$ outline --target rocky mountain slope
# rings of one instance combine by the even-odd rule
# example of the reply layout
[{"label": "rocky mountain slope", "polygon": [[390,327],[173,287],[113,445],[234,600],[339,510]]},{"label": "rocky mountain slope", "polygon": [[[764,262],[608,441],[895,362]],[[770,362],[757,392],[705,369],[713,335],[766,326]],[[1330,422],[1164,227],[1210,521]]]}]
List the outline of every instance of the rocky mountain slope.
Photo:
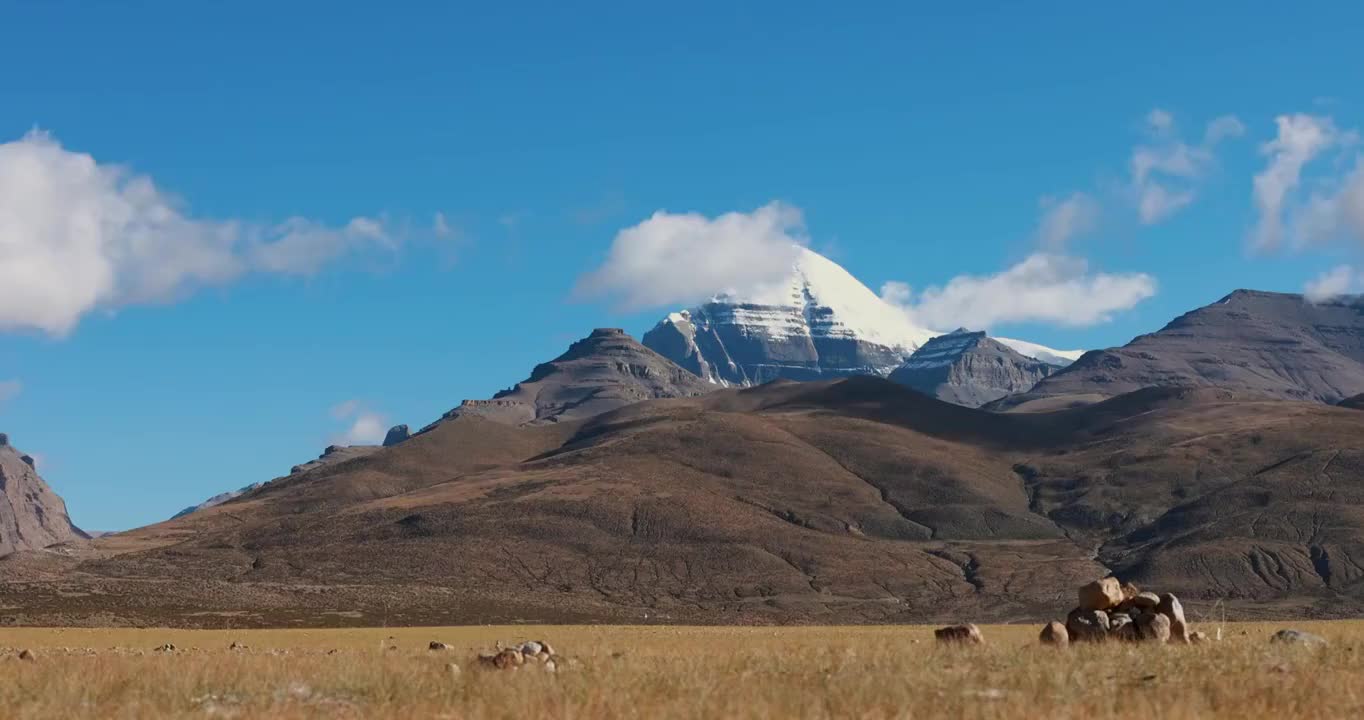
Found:
[{"label": "rocky mountain slope", "polygon": [[[771,287],[743,295],[725,294],[694,308],[669,314],[643,337],[643,344],[711,383],[732,386],[752,386],[780,378],[805,381],[859,375],[885,376],[902,364],[916,349],[940,333],[915,326],[901,309],[888,304],[835,262],[803,247],[788,279]],[[1033,343],[1000,339],[1025,355],[1063,362],[1080,356],[1078,351],[1056,351]]]},{"label": "rocky mountain slope", "polygon": [[[563,355],[535,367],[529,378],[487,400],[467,400],[418,433],[427,433],[443,423],[462,417],[476,417],[511,426],[566,422],[591,416],[647,399],[696,396],[716,388],[643,346],[621,330],[605,327],[572,344]],[[368,456],[379,450],[411,441],[407,425],[396,425],[388,431],[382,445],[329,446],[316,460],[294,466],[286,478],[311,472],[319,468]],[[261,487],[264,483],[254,483],[238,490],[225,492],[175,514],[176,518],[230,501]]]},{"label": "rocky mountain slope", "polygon": [[711,390],[715,387],[636,341],[621,329],[599,328],[583,339],[573,343],[566,352],[553,360],[536,366],[528,378],[486,400],[467,400],[444,416],[445,420],[460,416],[475,415],[511,425],[553,422],[584,418],[646,399],[696,396]]},{"label": "rocky mountain slope", "polygon": [[1042,379],[1059,370],[1058,366],[1027,357],[981,332],[960,330],[934,338],[923,345],[902,365],[889,375],[890,380],[944,401],[969,407],[977,407],[1005,396],[1027,391]]},{"label": "rocky mountain slope", "polygon": [[0,432],[0,557],[17,551],[41,549],[55,544],[86,538],[85,534],[71,523],[64,502],[37,474],[32,457],[23,454],[9,444],[8,436]]},{"label": "rocky mountain slope", "polygon": [[76,622],[90,614],[163,624],[419,624],[598,621],[712,622],[923,622],[952,619],[1036,621],[1067,602],[1069,589],[1111,570],[1128,580],[1178,593],[1195,614],[1220,601],[1230,616],[1343,616],[1364,613],[1364,447],[1364,413],[1328,405],[1249,397],[1221,390],[1147,389],[1088,406],[1051,413],[994,413],[948,404],[877,378],[853,378],[819,383],[779,383],[688,398],[650,400],[587,419],[515,427],[472,415],[457,417],[394,447],[271,483],[241,498],[176,520],[104,538],[45,578],[0,584],[0,604],[15,623]]},{"label": "rocky mountain slope", "polygon": [[1068,368],[1045,379],[1028,392],[1001,402],[1000,408],[1041,409],[1094,401],[1151,386],[1215,387],[1276,397],[1334,403],[1364,391],[1364,302],[1356,297],[1321,303],[1308,303],[1301,295],[1238,290],[1215,303],[1186,313],[1156,332],[1140,336],[1123,347],[1087,353]]}]

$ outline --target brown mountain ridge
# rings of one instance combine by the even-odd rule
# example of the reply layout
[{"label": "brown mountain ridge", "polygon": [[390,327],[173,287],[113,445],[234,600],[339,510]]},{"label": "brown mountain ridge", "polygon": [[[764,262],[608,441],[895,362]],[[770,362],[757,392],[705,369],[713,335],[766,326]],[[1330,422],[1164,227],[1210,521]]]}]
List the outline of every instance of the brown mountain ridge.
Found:
[{"label": "brown mountain ridge", "polygon": [[784,382],[687,398],[648,400],[582,420],[517,427],[474,416],[457,417],[396,446],[279,480],[227,503],[168,522],[96,540],[84,555],[48,559],[36,575],[29,552],[0,560],[0,600],[12,622],[154,622],[174,625],[444,623],[598,621],[810,623],[1038,619],[1071,602],[1070,588],[1105,572],[1179,593],[1196,612],[1219,602],[1233,616],[1272,615],[1341,616],[1364,611],[1364,450],[1359,446],[1364,414],[1345,408],[1197,388],[1150,388],[1080,408],[1048,413],[998,414],[943,403],[881,379],[855,378],[817,383]]}]

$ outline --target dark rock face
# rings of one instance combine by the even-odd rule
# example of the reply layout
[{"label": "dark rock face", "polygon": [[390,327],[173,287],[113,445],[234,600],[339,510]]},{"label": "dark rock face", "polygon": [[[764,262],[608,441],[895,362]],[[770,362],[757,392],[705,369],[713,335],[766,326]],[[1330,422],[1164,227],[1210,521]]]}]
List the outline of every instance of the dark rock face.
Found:
[{"label": "dark rock face", "polygon": [[0,556],[23,550],[36,550],[55,544],[88,537],[71,523],[64,502],[36,473],[31,457],[24,455],[11,446],[7,435],[0,434]]},{"label": "dark rock face", "polygon": [[925,344],[889,376],[891,380],[942,400],[967,407],[977,407],[1005,396],[1028,391],[1039,381],[1061,368],[1022,355],[1011,348],[990,338],[983,332],[960,330],[935,338]]},{"label": "dark rock face", "polygon": [[389,447],[407,440],[410,436],[409,427],[405,424],[396,425],[389,429],[382,444],[385,447]]},{"label": "dark rock face", "polygon": [[551,361],[536,366],[527,379],[487,400],[467,400],[443,416],[442,420],[472,415],[511,425],[554,422],[588,417],[647,399],[690,397],[706,393],[715,387],[636,341],[621,329],[601,328],[593,331],[588,337],[573,343],[565,353]]},{"label": "dark rock face", "polygon": [[1338,404],[1342,407],[1359,410],[1364,410],[1364,394],[1359,394],[1343,400]]},{"label": "dark rock face", "polygon": [[1044,379],[1026,394],[1004,401],[1009,407],[1047,398],[1077,397],[1091,401],[1151,386],[1213,387],[1272,397],[1335,403],[1364,392],[1364,301],[1357,297],[1316,304],[1307,302],[1301,295],[1238,290],[1215,303],[1186,313],[1155,333],[1140,336],[1121,348],[1089,352],[1065,370]]}]

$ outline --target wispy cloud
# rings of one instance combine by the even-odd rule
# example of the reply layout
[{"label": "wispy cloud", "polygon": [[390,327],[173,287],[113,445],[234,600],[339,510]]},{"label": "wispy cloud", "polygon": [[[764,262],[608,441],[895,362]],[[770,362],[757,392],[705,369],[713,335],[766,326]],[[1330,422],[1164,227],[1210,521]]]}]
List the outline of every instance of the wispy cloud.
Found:
[{"label": "wispy cloud", "polygon": [[[1316,158],[1330,149],[1351,144],[1356,140],[1355,133],[1339,131],[1331,117],[1299,114],[1276,117],[1277,135],[1261,147],[1261,152],[1267,159],[1266,168],[1253,179],[1253,198],[1258,214],[1258,220],[1250,239],[1251,249],[1264,252],[1277,248],[1284,242],[1287,231],[1286,217],[1294,206],[1294,195],[1301,183],[1304,168]],[[1335,211],[1338,206],[1333,199],[1313,203],[1300,227],[1309,235],[1325,234],[1339,218]]]},{"label": "wispy cloud", "polygon": [[1215,150],[1222,141],[1241,136],[1245,131],[1244,125],[1234,115],[1224,115],[1206,124],[1201,142],[1193,145],[1186,143],[1180,136],[1173,114],[1161,109],[1154,109],[1146,116],[1149,141],[1138,146],[1133,150],[1130,162],[1131,185],[1140,222],[1149,225],[1166,220],[1195,201],[1200,183],[1215,164]]},{"label": "wispy cloud", "polygon": [[382,442],[389,426],[387,416],[370,409],[358,400],[350,399],[331,407],[330,414],[334,420],[347,423],[347,428],[342,432],[333,436],[332,443],[343,445],[359,445],[378,444]]},{"label": "wispy cloud", "polygon": [[1040,202],[1043,212],[1037,233],[1040,244],[1051,251],[1058,251],[1064,248],[1071,239],[1092,231],[1097,228],[1100,211],[1099,203],[1089,194],[1082,192],[1075,192],[1061,199],[1045,196]]},{"label": "wispy cloud", "polygon": [[178,200],[164,192],[148,177],[114,165],[101,164],[89,155],[67,150],[46,132],[33,131],[16,141],[0,144],[0,330],[33,329],[59,337],[70,333],[84,315],[94,310],[173,300],[202,286],[225,283],[251,272],[309,276],[344,255],[365,251],[393,252],[399,241],[380,218],[357,217],[338,227],[299,217],[269,226],[236,220],[193,219]]},{"label": "wispy cloud", "polygon": [[1155,279],[1143,273],[1112,274],[1092,271],[1087,261],[1081,258],[1039,252],[1004,270],[990,275],[961,275],[953,278],[944,285],[929,287],[915,297],[904,283],[886,283],[881,293],[883,299],[902,308],[922,327],[988,329],[1008,323],[1037,322],[1072,327],[1089,326],[1109,321],[1115,313],[1129,309],[1155,294],[1157,287]]},{"label": "wispy cloud", "polygon": [[1304,294],[1307,300],[1314,303],[1324,302],[1341,296],[1359,293],[1364,282],[1364,276],[1348,265],[1341,265],[1323,273],[1307,283],[1304,289]]}]

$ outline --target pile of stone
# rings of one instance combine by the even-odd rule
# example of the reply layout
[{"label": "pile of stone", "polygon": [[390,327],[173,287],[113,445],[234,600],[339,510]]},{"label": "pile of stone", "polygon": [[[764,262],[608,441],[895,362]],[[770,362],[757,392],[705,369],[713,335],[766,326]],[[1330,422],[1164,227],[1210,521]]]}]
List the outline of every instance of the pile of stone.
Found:
[{"label": "pile of stone", "polygon": [[477,659],[477,666],[487,669],[506,670],[516,670],[522,667],[538,667],[548,672],[556,672],[562,661],[551,646],[543,641],[527,641],[517,646],[505,648],[498,642],[495,651],[488,653],[480,653]]},{"label": "pile of stone", "polygon": [[1054,621],[1045,626],[1039,638],[1045,644],[1066,645],[1072,642],[1103,642],[1111,640],[1133,642],[1176,643],[1199,643],[1208,639],[1203,633],[1190,631],[1180,599],[1171,593],[1158,594],[1142,590],[1130,583],[1121,583],[1117,578],[1109,577],[1082,586],[1078,592],[1078,605],[1068,615],[1064,624]]}]

